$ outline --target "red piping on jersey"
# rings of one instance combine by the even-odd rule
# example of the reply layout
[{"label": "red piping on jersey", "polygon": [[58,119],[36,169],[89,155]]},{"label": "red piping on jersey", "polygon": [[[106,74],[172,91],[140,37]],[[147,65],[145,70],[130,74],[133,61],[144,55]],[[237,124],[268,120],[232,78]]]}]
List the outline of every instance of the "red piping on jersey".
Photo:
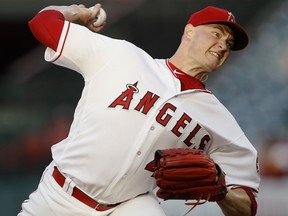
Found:
[{"label": "red piping on jersey", "polygon": [[62,54],[64,47],[67,37],[70,27],[70,23],[69,21],[68,25],[64,40],[62,45],[60,53],[57,57],[58,58],[56,58],[52,61],[56,61]]},{"label": "red piping on jersey", "polygon": [[208,93],[212,93],[206,89],[204,84],[199,80],[194,77],[189,75],[178,68],[169,61],[169,59],[166,59],[166,64],[174,76],[175,77],[180,80],[181,84],[181,91],[197,89],[203,90]]}]

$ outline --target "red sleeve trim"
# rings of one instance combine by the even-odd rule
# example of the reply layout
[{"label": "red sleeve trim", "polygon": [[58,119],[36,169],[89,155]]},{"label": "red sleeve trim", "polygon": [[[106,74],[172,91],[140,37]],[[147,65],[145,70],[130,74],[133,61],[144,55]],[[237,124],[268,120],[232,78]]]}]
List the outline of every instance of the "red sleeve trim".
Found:
[{"label": "red sleeve trim", "polygon": [[257,203],[255,196],[253,192],[254,190],[248,187],[242,186],[233,186],[231,189],[231,190],[239,188],[243,189],[247,194],[249,197],[251,201],[251,206],[252,216],[256,216],[258,206]]},{"label": "red sleeve trim", "polygon": [[54,10],[45,10],[35,15],[28,23],[29,26],[31,31],[37,40],[44,45],[44,46],[49,47],[55,51],[56,51],[64,24],[65,19],[63,14],[61,12]]},{"label": "red sleeve trim", "polygon": [[56,61],[62,54],[64,47],[64,45],[66,41],[67,37],[70,27],[70,22],[69,22],[65,36],[63,44],[61,48],[60,54],[56,57],[58,58],[55,58],[52,62]]}]

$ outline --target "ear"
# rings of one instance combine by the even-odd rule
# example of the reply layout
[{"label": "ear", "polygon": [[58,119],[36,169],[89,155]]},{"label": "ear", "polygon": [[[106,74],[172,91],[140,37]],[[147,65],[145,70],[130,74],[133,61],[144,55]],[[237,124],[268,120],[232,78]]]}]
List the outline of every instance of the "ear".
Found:
[{"label": "ear", "polygon": [[195,28],[192,24],[187,24],[184,29],[184,36],[190,39],[192,36],[193,32]]}]

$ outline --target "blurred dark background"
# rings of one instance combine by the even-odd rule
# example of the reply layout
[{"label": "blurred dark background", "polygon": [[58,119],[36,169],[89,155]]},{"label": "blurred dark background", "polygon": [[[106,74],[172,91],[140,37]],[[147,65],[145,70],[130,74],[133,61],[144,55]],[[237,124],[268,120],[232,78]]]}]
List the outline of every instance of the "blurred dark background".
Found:
[{"label": "blurred dark background", "polygon": [[[218,74],[210,76],[205,85],[226,105],[238,121],[243,130],[259,152],[260,156],[263,175],[268,179],[286,180],[288,162],[283,152],[287,152],[288,106],[287,100],[288,96],[287,82],[288,78],[288,19],[287,15],[288,7],[287,1],[283,0],[128,0],[103,0],[99,1],[108,14],[107,26],[101,33],[112,37],[125,39],[139,46],[156,58],[168,58],[173,54],[179,44],[183,29],[191,13],[209,5],[225,8],[233,12],[237,21],[247,28],[250,36],[250,43],[248,48],[241,52],[234,52],[228,62]],[[78,74],[67,69],[58,67],[44,61],[44,47],[39,44],[29,31],[27,23],[36,13],[46,6],[51,5],[66,5],[82,3],[89,7],[94,5],[97,1],[84,0],[80,1],[66,0],[0,0],[1,49],[0,92],[0,188],[1,192],[0,201],[0,215],[16,215],[20,209],[22,201],[36,188],[39,179],[44,168],[51,160],[50,147],[67,136],[76,103],[80,96],[83,85],[82,77]],[[283,212],[275,210],[274,215],[288,215],[287,207]],[[260,210],[259,215],[273,215],[267,210]],[[284,205],[277,209],[284,209]],[[262,198],[261,202],[266,203]]]}]

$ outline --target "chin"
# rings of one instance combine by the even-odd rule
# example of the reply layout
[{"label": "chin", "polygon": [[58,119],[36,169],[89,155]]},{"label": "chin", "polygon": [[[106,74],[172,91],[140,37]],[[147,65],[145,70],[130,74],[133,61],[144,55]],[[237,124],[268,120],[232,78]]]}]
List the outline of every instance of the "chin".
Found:
[{"label": "chin", "polygon": [[213,64],[209,63],[211,64],[207,64],[205,68],[206,68],[206,72],[212,72],[216,70],[222,66],[218,64]]},{"label": "chin", "polygon": [[214,71],[218,69],[218,67],[207,67],[206,72],[208,72],[209,73]]}]

